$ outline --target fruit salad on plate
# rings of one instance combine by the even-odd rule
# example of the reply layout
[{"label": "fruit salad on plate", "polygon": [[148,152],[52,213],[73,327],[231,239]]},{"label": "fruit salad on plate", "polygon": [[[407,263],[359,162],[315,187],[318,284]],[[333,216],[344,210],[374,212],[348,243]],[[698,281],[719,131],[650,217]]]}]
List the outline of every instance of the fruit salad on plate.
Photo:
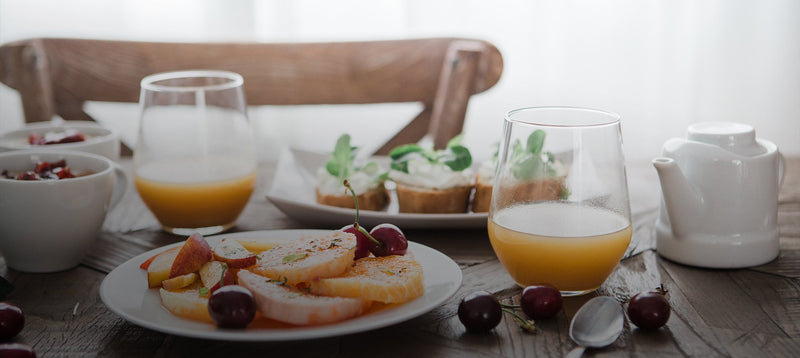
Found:
[{"label": "fruit salad on plate", "polygon": [[[162,251],[141,264],[140,268],[147,271],[148,288],[159,290],[162,306],[175,315],[192,320],[211,323],[223,328],[302,326],[326,324],[342,321],[392,305],[408,302],[425,294],[422,266],[407,252],[408,242],[401,230],[392,224],[379,225],[369,231],[359,225],[357,215],[354,224],[335,230],[288,241],[263,238],[245,239],[222,238],[213,248],[200,234],[193,234],[180,246]],[[347,189],[356,196],[346,182]]]}]

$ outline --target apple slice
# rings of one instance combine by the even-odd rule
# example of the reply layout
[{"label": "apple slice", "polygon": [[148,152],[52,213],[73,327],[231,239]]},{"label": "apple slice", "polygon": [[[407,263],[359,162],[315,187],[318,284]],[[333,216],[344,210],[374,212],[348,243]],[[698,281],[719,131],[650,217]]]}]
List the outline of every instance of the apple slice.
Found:
[{"label": "apple slice", "polygon": [[148,286],[151,288],[156,288],[161,287],[163,281],[169,278],[173,263],[180,249],[179,246],[162,252],[152,258],[147,268]]},{"label": "apple slice", "polygon": [[203,287],[210,288],[217,284],[221,279],[226,269],[226,264],[219,261],[211,261],[206,263],[200,268],[199,273],[202,284]]},{"label": "apple slice", "polygon": [[190,236],[181,247],[173,263],[169,274],[169,278],[175,277],[198,271],[204,264],[212,260],[213,256],[212,249],[202,235],[195,233]]},{"label": "apple slice", "polygon": [[[236,275],[239,269],[230,268],[229,269],[225,263],[218,261],[212,261],[203,265],[199,271],[200,276],[203,286],[210,289],[209,293],[213,293],[217,289],[223,285],[231,285],[236,284]],[[220,284],[220,280],[222,280],[222,284]]]},{"label": "apple slice", "polygon": [[242,269],[232,268],[227,268],[224,273],[222,281],[219,281],[215,284],[209,289],[209,294],[213,294],[217,290],[223,286],[229,285],[233,285],[237,284],[237,274]]},{"label": "apple slice", "polygon": [[226,263],[231,268],[243,268],[252,266],[257,262],[257,257],[251,252],[246,249],[239,241],[230,239],[222,239],[215,247],[213,251],[214,257],[215,259]]},{"label": "apple slice", "polygon": [[139,267],[144,270],[148,270],[149,267],[152,262],[160,253],[155,255],[154,255],[142,263]]},{"label": "apple slice", "polygon": [[194,288],[176,291],[169,291],[162,288],[160,291],[162,305],[170,312],[178,316],[193,320],[210,323],[213,323],[208,312],[208,298],[200,296],[199,288]]},{"label": "apple slice", "polygon": [[184,288],[190,285],[196,281],[199,276],[195,273],[190,273],[188,274],[179,276],[167,279],[162,282],[162,287],[167,290],[173,291],[179,289]]}]

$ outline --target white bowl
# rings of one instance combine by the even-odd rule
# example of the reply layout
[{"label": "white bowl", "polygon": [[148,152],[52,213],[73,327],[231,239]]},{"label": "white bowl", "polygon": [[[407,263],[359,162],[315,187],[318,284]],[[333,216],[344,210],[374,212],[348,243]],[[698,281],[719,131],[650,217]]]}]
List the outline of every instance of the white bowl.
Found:
[{"label": "white bowl", "polygon": [[[96,154],[106,157],[114,161],[118,161],[120,154],[120,134],[115,130],[103,127],[93,122],[73,121],[55,121],[51,122],[33,123],[25,125],[22,129],[14,130],[0,134],[0,152],[19,150],[32,150],[56,152],[71,151],[78,151]],[[85,135],[87,139],[82,142],[42,145],[32,145],[28,143],[28,139],[31,134],[41,135],[54,131],[61,132],[69,129],[74,129]]]},{"label": "white bowl", "polygon": [[64,159],[73,172],[88,171],[87,175],[66,179],[29,181],[10,179],[0,176],[0,250],[8,266],[17,270],[31,272],[51,272],[65,270],[77,265],[95,241],[107,213],[121,198],[125,192],[128,181],[121,167],[107,158],[94,154],[71,151],[59,153],[37,150],[20,151],[0,153],[0,172],[7,170],[12,173],[33,169],[38,161],[54,162]]}]

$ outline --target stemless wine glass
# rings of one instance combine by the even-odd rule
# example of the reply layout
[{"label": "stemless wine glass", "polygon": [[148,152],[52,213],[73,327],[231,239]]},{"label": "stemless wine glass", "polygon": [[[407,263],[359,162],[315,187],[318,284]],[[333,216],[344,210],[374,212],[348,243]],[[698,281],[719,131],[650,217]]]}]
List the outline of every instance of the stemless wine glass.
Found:
[{"label": "stemless wine glass", "polygon": [[139,135],[134,152],[134,176],[136,187],[142,199],[161,224],[165,231],[178,235],[189,235],[195,232],[207,235],[225,231],[233,225],[248,201],[255,187],[257,162],[252,131],[247,118],[242,76],[233,72],[198,70],[163,73],[147,76],[141,82],[140,110],[141,116]]},{"label": "stemless wine glass", "polygon": [[488,232],[492,246],[501,263],[518,285],[551,284],[567,296],[585,294],[598,288],[608,278],[630,243],[632,229],[619,119],[618,115],[597,110],[565,107],[531,107],[509,111],[505,118],[488,222]]}]

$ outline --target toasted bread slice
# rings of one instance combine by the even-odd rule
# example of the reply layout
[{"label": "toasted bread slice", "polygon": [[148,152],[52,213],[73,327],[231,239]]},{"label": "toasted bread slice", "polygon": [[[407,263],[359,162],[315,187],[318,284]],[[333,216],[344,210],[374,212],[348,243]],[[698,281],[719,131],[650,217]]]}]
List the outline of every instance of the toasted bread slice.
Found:
[{"label": "toasted bread slice", "polygon": [[472,211],[476,213],[488,212],[490,208],[493,185],[491,182],[488,182],[481,179],[480,174],[476,178],[475,190],[472,202]]},{"label": "toasted bread slice", "polygon": [[[357,196],[360,210],[366,210],[379,211],[385,209],[389,202],[389,196],[388,192],[382,184],[380,186]],[[332,206],[355,209],[355,203],[351,195],[330,195],[322,194],[316,189],[316,199],[317,203]]]},{"label": "toasted bread slice", "polygon": [[463,213],[467,211],[472,186],[461,186],[453,188],[440,190],[431,189],[409,186],[403,184],[397,183],[396,188],[400,212],[409,213]]},{"label": "toasted bread slice", "polygon": [[250,272],[242,269],[238,274],[238,282],[253,293],[259,312],[265,317],[282,322],[298,325],[308,325],[332,323],[348,319],[360,315],[369,307],[370,302],[360,298],[330,297],[315,295]]},{"label": "toasted bread slice", "polygon": [[423,270],[421,265],[408,255],[400,256],[394,255],[383,257],[368,257],[357,260],[352,268],[343,275],[338,277],[315,280],[310,283],[310,291],[315,294],[330,296],[353,297],[361,297],[368,300],[386,303],[404,303],[424,294]]},{"label": "toasted bread slice", "polygon": [[258,255],[257,264],[247,269],[253,272],[272,279],[285,282],[290,285],[295,285],[302,282],[308,282],[316,278],[323,278],[337,276],[345,272],[353,264],[356,242],[356,237],[352,234],[339,231],[331,231],[322,235],[303,238],[279,245]]},{"label": "toasted bread slice", "polygon": [[512,186],[508,186],[503,190],[499,191],[499,196],[496,200],[499,206],[501,207],[517,203],[522,203],[534,201],[539,201],[558,200],[561,196],[564,189],[564,177],[558,177],[556,178],[545,178],[522,182]]}]

